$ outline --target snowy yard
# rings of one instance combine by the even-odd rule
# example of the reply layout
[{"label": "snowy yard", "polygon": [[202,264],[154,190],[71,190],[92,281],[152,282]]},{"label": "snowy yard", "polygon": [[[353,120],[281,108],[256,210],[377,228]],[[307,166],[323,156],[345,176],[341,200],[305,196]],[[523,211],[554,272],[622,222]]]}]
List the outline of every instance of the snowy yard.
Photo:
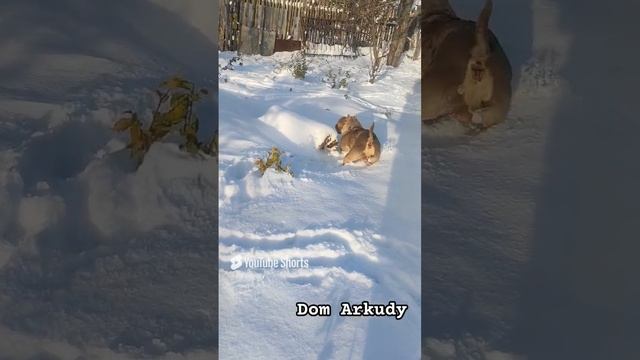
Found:
[{"label": "snowy yard", "polygon": [[15,359],[40,358],[62,359],[87,358],[109,359],[150,357],[211,359],[215,355],[217,342],[215,242],[217,227],[216,158],[190,156],[178,149],[178,142],[170,138],[153,146],[141,167],[135,171],[126,148],[126,137],[110,129],[123,110],[135,110],[147,119],[155,102],[153,90],[168,77],[178,73],[209,89],[211,96],[201,102],[202,134],[212,134],[216,126],[216,40],[199,14],[209,13],[205,20],[215,18],[216,5],[189,0],[178,10],[165,1],[134,1],[118,4],[108,1],[77,2],[3,1],[0,7],[0,137],[0,357]]},{"label": "snowy yard", "polygon": [[[375,85],[367,82],[368,58],[310,57],[310,68],[304,80],[296,80],[285,66],[291,53],[279,53],[269,57],[245,56],[229,70],[222,70],[220,85],[220,166],[219,170],[220,242],[220,355],[226,359],[267,358],[326,359],[359,358],[373,359],[418,357],[420,349],[420,179],[419,62],[406,59],[398,69],[386,69]],[[365,128],[375,121],[375,131],[382,145],[381,161],[369,167],[359,164],[342,166],[340,155],[316,150],[326,136],[336,137],[335,123],[346,114],[356,115]],[[347,318],[337,316],[342,301],[363,302],[387,304],[390,300],[410,307],[403,319]],[[268,170],[262,178],[253,163],[275,146],[285,153],[283,162],[290,165],[295,176]],[[330,304],[333,308],[331,317],[295,317],[296,301],[318,304]],[[321,80],[331,70],[337,73],[350,73],[348,90],[331,88]],[[288,268],[265,269],[260,264],[268,259],[290,259]],[[221,53],[218,60],[223,68],[235,54]],[[231,267],[236,258],[244,261],[242,268]]]}]

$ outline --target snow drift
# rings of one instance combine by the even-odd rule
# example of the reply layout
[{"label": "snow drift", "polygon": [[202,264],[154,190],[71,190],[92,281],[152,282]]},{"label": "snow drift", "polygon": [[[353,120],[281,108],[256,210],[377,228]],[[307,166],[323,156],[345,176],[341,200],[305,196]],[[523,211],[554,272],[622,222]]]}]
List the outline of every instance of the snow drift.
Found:
[{"label": "snow drift", "polygon": [[205,1],[182,1],[180,5],[137,0],[124,2],[64,0],[59,2],[9,0],[0,5],[0,178],[0,354],[14,358],[50,357],[59,358],[136,358],[152,355],[161,358],[210,358],[217,353],[216,279],[216,160],[208,157],[194,157],[181,151],[172,139],[153,145],[137,172],[129,158],[124,137],[111,132],[111,126],[124,110],[134,110],[147,118],[154,103],[153,89],[168,77],[178,73],[210,90],[211,96],[198,107],[203,137],[211,135],[216,126],[216,51],[214,28],[217,6]]}]

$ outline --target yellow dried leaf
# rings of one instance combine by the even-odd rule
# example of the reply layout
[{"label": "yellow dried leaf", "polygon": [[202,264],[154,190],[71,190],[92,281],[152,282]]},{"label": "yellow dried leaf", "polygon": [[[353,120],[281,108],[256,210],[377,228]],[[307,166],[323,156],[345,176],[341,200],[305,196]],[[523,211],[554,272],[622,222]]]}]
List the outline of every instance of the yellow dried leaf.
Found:
[{"label": "yellow dried leaf", "polygon": [[177,94],[172,96],[170,101],[171,107],[174,107],[180,103],[184,103],[188,105],[190,98],[190,94]]},{"label": "yellow dried leaf", "polygon": [[151,126],[149,130],[151,137],[151,141],[153,142],[162,138],[167,135],[170,131],[171,129],[170,127],[158,126]]},{"label": "yellow dried leaf", "polygon": [[188,110],[188,105],[184,102],[180,102],[166,113],[162,114],[158,117],[158,121],[162,123],[160,124],[165,124],[170,126],[178,124],[186,118]]},{"label": "yellow dried leaf", "polygon": [[118,132],[122,132],[125,131],[131,127],[131,126],[134,122],[133,118],[129,117],[123,117],[115,122],[113,126],[113,130]]},{"label": "yellow dried leaf", "polygon": [[192,88],[192,84],[178,76],[175,76],[162,83],[161,86],[170,89],[178,89],[180,88],[189,90]]}]

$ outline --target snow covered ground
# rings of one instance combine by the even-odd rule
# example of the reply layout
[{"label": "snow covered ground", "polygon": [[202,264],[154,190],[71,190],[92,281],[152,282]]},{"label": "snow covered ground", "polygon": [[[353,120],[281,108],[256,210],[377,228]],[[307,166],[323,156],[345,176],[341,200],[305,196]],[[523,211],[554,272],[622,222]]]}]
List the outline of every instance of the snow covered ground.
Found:
[{"label": "snow covered ground", "polygon": [[[495,1],[491,25],[513,63],[516,87],[511,114],[506,122],[478,136],[468,137],[453,123],[423,129],[422,237],[423,241],[423,353],[427,359],[511,359],[526,356],[531,359],[638,359],[638,289],[637,234],[638,194],[638,165],[637,118],[632,97],[640,52],[626,44],[639,6],[617,1],[604,7],[601,1]],[[476,18],[483,1],[451,0],[452,7],[464,18]]]},{"label": "snow covered ground", "polygon": [[[424,354],[430,359],[511,359],[519,356],[510,340],[516,324],[521,283],[531,251],[537,192],[543,175],[545,135],[556,107],[556,99],[566,90],[558,73],[568,51],[568,38],[560,31],[554,5],[540,0],[524,13],[511,11],[516,6],[497,1],[492,19],[493,27],[511,60],[516,80],[511,112],[506,122],[478,136],[463,135],[464,129],[452,122],[423,128],[423,233],[423,280],[426,295],[424,305],[425,316],[422,322]],[[461,17],[475,18],[480,4],[461,4],[451,1]],[[515,19],[504,20],[510,16],[522,16],[522,25],[517,31],[499,32]],[[527,21],[534,21],[533,30]],[[531,52],[528,59],[523,52]]]},{"label": "snow covered ground", "polygon": [[199,107],[203,136],[210,136],[216,127],[216,64],[215,24],[217,5],[209,1],[189,0],[176,7],[172,2],[137,0],[124,2],[67,0],[58,2],[11,0],[0,3],[0,194],[0,358],[21,359],[33,358],[62,359],[84,358],[109,359],[154,356],[160,358],[210,358],[216,354],[217,339],[216,246],[217,187],[216,159],[193,156],[181,152],[174,138],[153,146],[141,167],[136,172],[125,148],[127,137],[111,132],[111,126],[124,110],[134,110],[147,117],[155,102],[153,90],[166,78],[177,73],[212,91]]},{"label": "snow covered ground", "polygon": [[[219,170],[220,240],[220,356],[225,359],[265,358],[317,359],[408,359],[420,356],[420,159],[419,84],[420,62],[406,59],[398,69],[386,69],[374,85],[367,83],[368,56],[354,60],[335,57],[310,57],[310,69],[304,80],[296,80],[285,67],[292,53],[278,53],[270,57],[242,56],[242,63],[221,72],[220,93],[220,166]],[[366,128],[375,120],[375,131],[382,145],[381,160],[372,166],[356,165],[341,166],[339,155],[316,150],[327,135],[336,136],[335,123],[345,114],[355,114]],[[384,305],[391,301],[410,306],[403,319],[347,318],[338,316],[341,301],[359,303],[364,300]],[[294,177],[270,170],[261,177],[253,163],[275,146],[285,152],[284,163],[291,165]],[[331,317],[295,317],[296,301],[317,304],[330,304],[333,308]],[[351,73],[348,89],[330,89],[321,79],[331,70]],[[251,267],[251,263],[279,259],[303,260],[288,268],[268,269]],[[219,62],[223,68],[235,54],[221,53]],[[238,260],[244,261],[238,269],[232,264]]]}]

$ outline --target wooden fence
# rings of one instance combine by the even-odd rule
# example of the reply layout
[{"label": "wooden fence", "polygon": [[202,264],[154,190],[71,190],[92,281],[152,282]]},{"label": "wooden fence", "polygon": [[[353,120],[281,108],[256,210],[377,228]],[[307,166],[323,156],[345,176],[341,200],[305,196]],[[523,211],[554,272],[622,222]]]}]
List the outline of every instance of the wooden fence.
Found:
[{"label": "wooden fence", "polygon": [[[321,44],[329,46],[338,45],[345,48],[354,49],[368,44],[368,34],[351,20],[346,19],[344,12],[337,8],[330,6],[328,0],[220,0],[220,7],[219,38],[220,49],[224,51],[239,51],[244,54],[255,54],[270,55],[280,47],[290,50],[295,43],[313,45]],[[395,21],[380,25],[385,27],[385,38],[391,39],[395,26]],[[398,9],[390,8],[389,19],[395,19]]]}]

